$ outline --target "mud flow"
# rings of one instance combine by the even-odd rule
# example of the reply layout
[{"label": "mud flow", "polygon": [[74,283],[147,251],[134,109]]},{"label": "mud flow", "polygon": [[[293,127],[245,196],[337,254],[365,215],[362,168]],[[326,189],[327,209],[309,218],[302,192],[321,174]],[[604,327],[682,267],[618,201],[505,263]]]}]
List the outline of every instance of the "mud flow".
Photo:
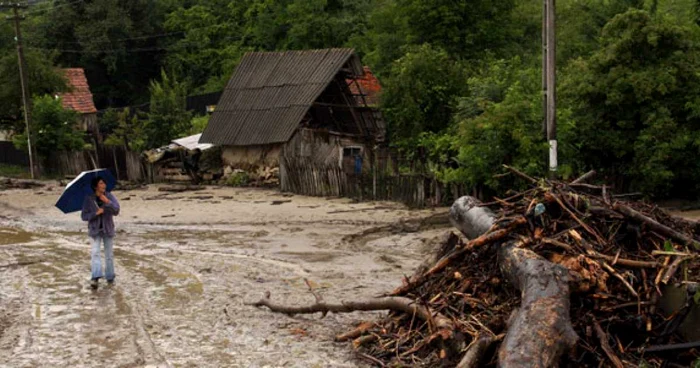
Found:
[{"label": "mud flow", "polygon": [[348,200],[283,196],[273,191],[213,188],[191,193],[161,194],[156,187],[116,193],[123,210],[117,221],[115,244],[116,283],[110,286],[101,279],[98,290],[90,289],[90,246],[84,225],[77,214],[64,215],[52,206],[61,190],[56,182],[51,195],[37,195],[35,189],[0,191],[0,367],[92,367],[99,366],[122,367],[363,367],[348,344],[332,342],[335,335],[346,331],[356,322],[374,318],[377,314],[330,315],[321,320],[319,315],[288,317],[244,305],[270,291],[277,300],[298,304],[312,302],[304,278],[327,299],[370,297],[394,288],[403,275],[411,274],[423,258],[432,239],[445,232],[447,224],[422,222],[441,210],[410,211],[397,204],[352,203]]}]

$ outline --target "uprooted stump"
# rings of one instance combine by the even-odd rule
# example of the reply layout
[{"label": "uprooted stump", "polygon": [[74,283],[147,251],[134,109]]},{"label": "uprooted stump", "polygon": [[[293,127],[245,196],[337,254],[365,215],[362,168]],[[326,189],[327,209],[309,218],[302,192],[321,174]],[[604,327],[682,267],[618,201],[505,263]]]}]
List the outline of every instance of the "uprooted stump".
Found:
[{"label": "uprooted stump", "polygon": [[[582,185],[535,179],[515,173],[534,186],[526,191],[484,204],[467,196],[456,201],[450,212],[450,221],[467,239],[450,232],[426,262],[400,286],[382,298],[332,305],[324,303],[318,297],[315,305],[293,309],[273,303],[264,298],[257,306],[272,305],[277,312],[348,312],[354,310],[388,310],[386,318],[362,323],[353,330],[337,337],[338,341],[352,340],[359,356],[376,366],[419,366],[474,367],[641,366],[658,367],[669,362],[686,367],[700,357],[699,348],[676,333],[690,309],[686,306],[674,313],[662,312],[657,306],[664,285],[697,283],[700,272],[700,257],[694,249],[700,240],[700,225],[671,217],[654,206],[643,203],[614,201],[605,186],[585,185],[585,192],[576,191]],[[400,300],[399,307],[383,300]],[[437,320],[446,322],[438,328]]]}]

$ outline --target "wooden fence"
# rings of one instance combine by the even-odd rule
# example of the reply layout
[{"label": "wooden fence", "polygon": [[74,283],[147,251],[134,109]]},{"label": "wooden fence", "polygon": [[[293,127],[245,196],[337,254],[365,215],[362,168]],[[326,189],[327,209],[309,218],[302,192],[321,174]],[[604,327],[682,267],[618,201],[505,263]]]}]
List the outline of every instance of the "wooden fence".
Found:
[{"label": "wooden fence", "polygon": [[104,168],[110,170],[116,179],[120,181],[142,181],[146,179],[145,169],[139,154],[135,152],[130,151],[124,147],[102,146],[95,150],[89,150],[70,152],[58,152],[42,160],[42,174],[50,176],[59,177],[74,176],[83,171],[99,168]]},{"label": "wooden fence", "polygon": [[13,143],[9,141],[0,141],[0,164],[4,164],[8,165],[29,167],[29,157],[27,152],[23,150],[19,150],[15,147]]},{"label": "wooden fence", "polygon": [[280,167],[281,190],[304,195],[315,196],[328,196],[353,198],[359,200],[390,200],[404,203],[412,207],[422,207],[426,205],[427,194],[426,185],[430,182],[422,175],[392,175],[384,173],[377,173],[365,172],[361,174],[348,174],[342,168],[333,165],[323,166],[314,165],[307,162],[282,159]]}]

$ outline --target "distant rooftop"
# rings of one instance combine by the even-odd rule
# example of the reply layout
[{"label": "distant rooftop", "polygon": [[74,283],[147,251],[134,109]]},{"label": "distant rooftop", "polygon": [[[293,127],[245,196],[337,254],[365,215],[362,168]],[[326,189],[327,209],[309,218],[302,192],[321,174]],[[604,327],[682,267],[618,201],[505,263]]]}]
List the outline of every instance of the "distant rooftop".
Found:
[{"label": "distant rooftop", "polygon": [[87,114],[96,113],[97,111],[94,104],[93,97],[91,92],[83,68],[68,68],[66,69],[61,69],[61,71],[67,79],[67,83],[70,90],[69,92],[61,93],[57,94],[62,98],[62,103],[64,108],[73,110],[82,114]]}]

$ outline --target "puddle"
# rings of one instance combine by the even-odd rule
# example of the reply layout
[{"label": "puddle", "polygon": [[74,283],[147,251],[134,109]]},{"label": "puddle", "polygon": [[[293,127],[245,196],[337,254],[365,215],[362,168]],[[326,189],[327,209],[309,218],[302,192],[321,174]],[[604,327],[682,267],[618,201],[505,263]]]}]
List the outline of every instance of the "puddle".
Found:
[{"label": "puddle", "polygon": [[282,251],[275,254],[290,256],[301,259],[308,262],[329,262],[339,257],[341,255],[336,253],[322,252],[302,252],[286,251]]},{"label": "puddle", "polygon": [[37,234],[30,233],[23,230],[12,228],[0,228],[0,245],[21,244],[30,242],[39,238]]}]

